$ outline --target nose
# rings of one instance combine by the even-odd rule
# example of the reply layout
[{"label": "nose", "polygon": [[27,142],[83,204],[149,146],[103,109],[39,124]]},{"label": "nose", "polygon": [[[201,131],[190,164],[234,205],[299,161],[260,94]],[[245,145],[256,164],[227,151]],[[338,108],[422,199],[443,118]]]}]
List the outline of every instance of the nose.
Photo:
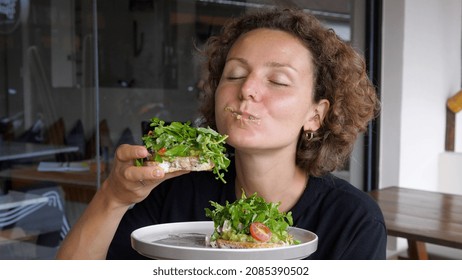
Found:
[{"label": "nose", "polygon": [[257,96],[257,92],[253,90],[242,90],[241,99],[246,100],[251,99],[255,100]]},{"label": "nose", "polygon": [[260,99],[261,95],[257,81],[256,81],[252,79],[247,79],[245,83],[242,85],[241,92],[240,96],[242,100],[247,100],[251,99],[256,101]]}]

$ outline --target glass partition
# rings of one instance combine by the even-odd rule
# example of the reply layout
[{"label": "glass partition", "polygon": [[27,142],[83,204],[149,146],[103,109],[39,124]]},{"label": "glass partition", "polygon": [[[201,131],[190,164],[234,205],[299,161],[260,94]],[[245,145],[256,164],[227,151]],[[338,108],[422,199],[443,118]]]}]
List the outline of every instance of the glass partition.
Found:
[{"label": "glass partition", "polygon": [[349,0],[338,1],[204,0],[119,0],[115,1],[69,0],[0,0],[0,259],[42,259],[53,258],[60,241],[82,212],[107,174],[116,147],[122,143],[137,144],[141,143],[142,123],[156,116],[168,121],[192,121],[196,118],[201,77],[200,62],[193,47],[200,47],[210,35],[218,31],[228,18],[266,6],[284,5],[301,7],[316,14],[326,25],[336,30],[345,40],[355,42],[355,34],[352,29],[355,11],[359,1]]},{"label": "glass partition", "polygon": [[93,195],[98,185],[99,178],[104,173],[98,173],[96,147],[98,124],[95,120],[97,115],[96,107],[97,95],[94,66],[96,57],[94,49],[94,9],[92,0],[0,0],[0,199],[0,259],[52,259],[60,242]]}]

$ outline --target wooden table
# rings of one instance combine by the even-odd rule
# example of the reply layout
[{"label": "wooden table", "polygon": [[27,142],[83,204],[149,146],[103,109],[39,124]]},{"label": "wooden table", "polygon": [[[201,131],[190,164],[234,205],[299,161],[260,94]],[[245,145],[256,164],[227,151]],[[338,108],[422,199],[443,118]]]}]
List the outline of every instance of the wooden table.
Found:
[{"label": "wooden table", "polygon": [[435,192],[398,187],[389,187],[372,191],[369,193],[378,203],[384,215],[385,221],[389,235],[399,237],[406,238],[408,242],[408,255],[409,259],[428,259],[425,243],[430,243],[455,248],[462,249],[462,196]]},{"label": "wooden table", "polygon": [[[44,181],[57,183],[62,187],[65,193],[65,198],[70,201],[88,203],[92,198],[96,191],[98,186],[97,181],[97,173],[89,171],[90,172],[45,172],[37,171],[37,166],[26,166],[24,167],[17,167],[17,168],[0,171],[0,178],[11,180],[11,188],[14,190],[20,190],[25,187]],[[105,179],[106,175],[101,173],[101,182]]]}]

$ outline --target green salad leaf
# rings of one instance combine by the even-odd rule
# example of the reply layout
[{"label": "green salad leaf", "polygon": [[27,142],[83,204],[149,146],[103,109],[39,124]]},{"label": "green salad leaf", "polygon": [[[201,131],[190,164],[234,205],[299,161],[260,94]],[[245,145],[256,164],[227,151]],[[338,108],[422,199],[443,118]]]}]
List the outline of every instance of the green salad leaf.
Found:
[{"label": "green salad leaf", "polygon": [[[195,156],[199,157],[200,162],[206,162],[210,160],[214,163],[213,173],[218,176],[215,178],[219,179],[225,183],[223,171],[227,171],[230,161],[226,154],[225,140],[227,139],[228,135],[222,135],[209,127],[191,127],[190,122],[183,123],[179,122],[173,122],[166,126],[165,121],[157,118],[152,118],[150,125],[153,129],[142,137],[143,144],[153,156],[152,160],[159,162],[170,161],[177,157],[186,157]],[[135,160],[135,165],[139,166],[143,166],[143,159]]]},{"label": "green salad leaf", "polygon": [[282,241],[288,244],[294,244],[298,243],[287,231],[289,227],[293,225],[292,212],[280,212],[278,208],[280,203],[267,202],[256,194],[247,197],[243,191],[242,198],[232,203],[226,202],[224,206],[216,202],[210,201],[211,206],[215,209],[205,208],[206,216],[213,220],[215,230],[211,237],[211,242],[223,237],[222,236],[224,224],[231,227],[232,235],[236,236],[243,235],[250,236],[250,225],[255,222],[260,222],[264,224],[271,230],[273,237],[271,242]]}]

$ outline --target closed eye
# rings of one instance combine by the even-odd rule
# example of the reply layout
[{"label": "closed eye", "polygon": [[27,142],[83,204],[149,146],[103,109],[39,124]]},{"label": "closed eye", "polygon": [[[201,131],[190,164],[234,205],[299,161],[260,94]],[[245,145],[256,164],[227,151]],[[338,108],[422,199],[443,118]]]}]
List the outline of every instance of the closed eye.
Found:
[{"label": "closed eye", "polygon": [[288,84],[283,82],[275,81],[270,80],[269,82],[272,84],[279,86],[283,86],[286,87],[290,85]]}]

